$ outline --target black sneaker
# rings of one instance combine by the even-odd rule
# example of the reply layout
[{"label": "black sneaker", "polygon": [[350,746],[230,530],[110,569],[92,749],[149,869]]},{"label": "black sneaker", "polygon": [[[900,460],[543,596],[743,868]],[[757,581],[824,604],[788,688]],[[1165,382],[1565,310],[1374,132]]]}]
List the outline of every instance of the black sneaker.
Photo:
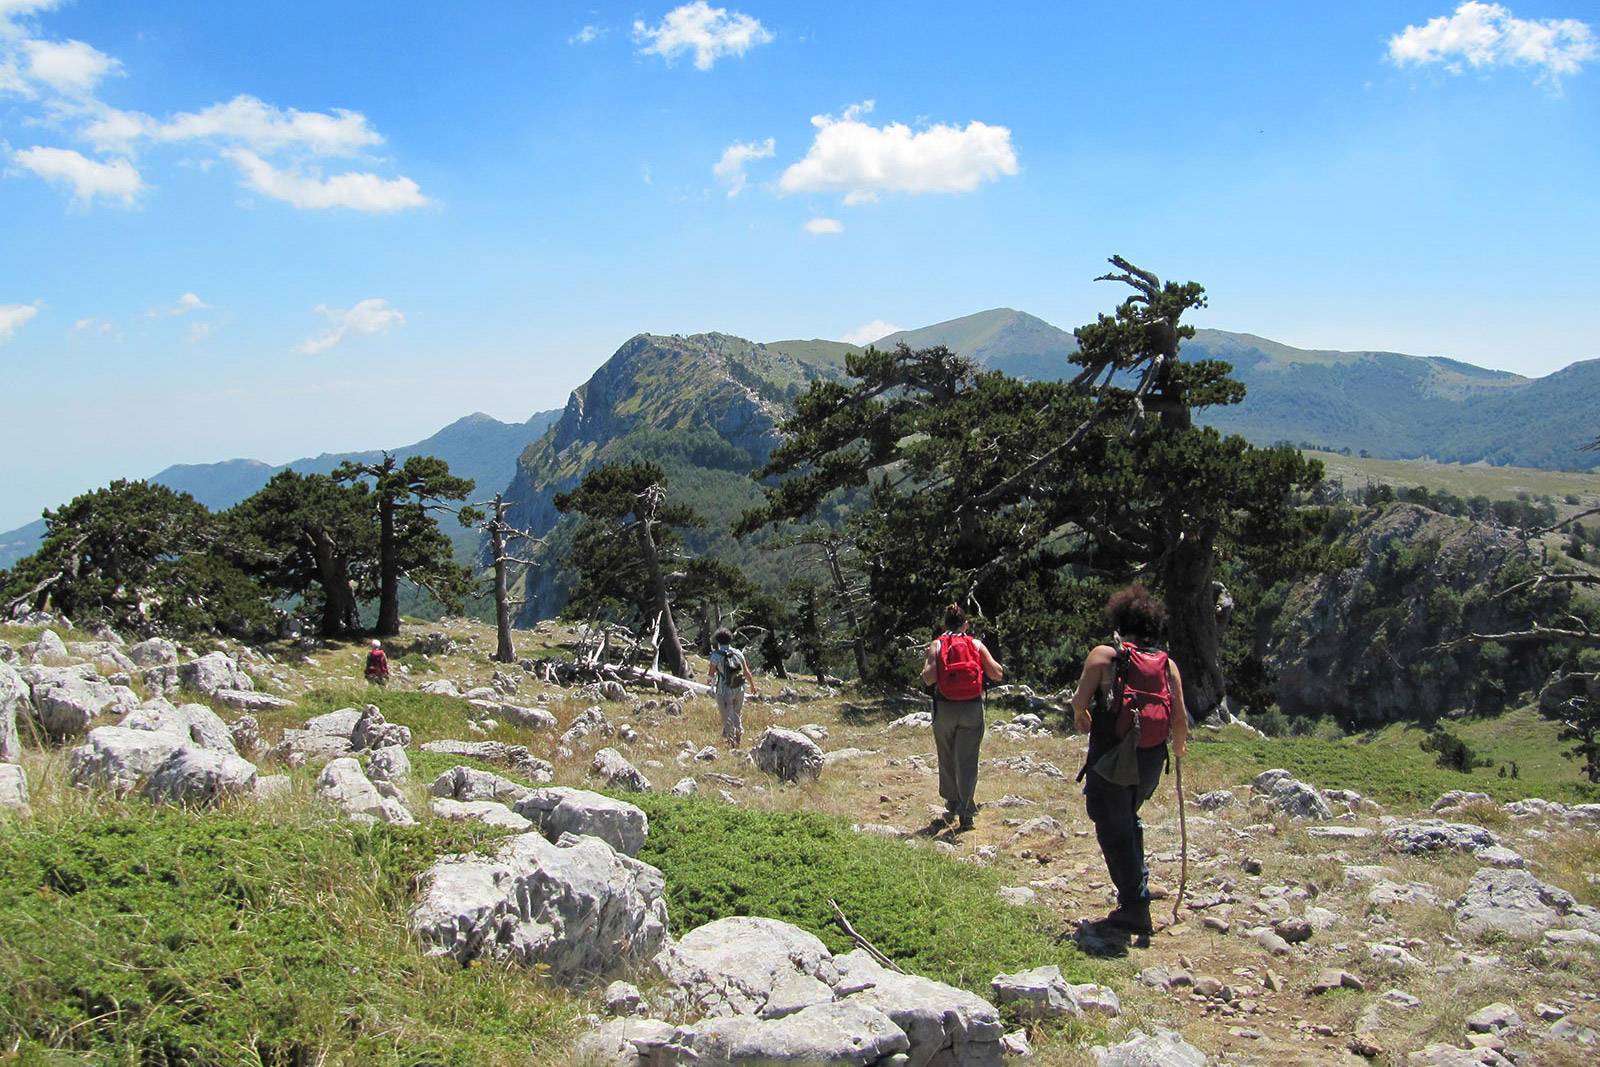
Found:
[{"label": "black sneaker", "polygon": [[974,820],[972,815],[964,815],[959,818],[958,829],[963,832],[970,831],[974,828]]},{"label": "black sneaker", "polygon": [[1104,921],[1105,925],[1128,931],[1134,934],[1148,936],[1153,933],[1153,926],[1148,907],[1138,908],[1118,907],[1109,914]]}]

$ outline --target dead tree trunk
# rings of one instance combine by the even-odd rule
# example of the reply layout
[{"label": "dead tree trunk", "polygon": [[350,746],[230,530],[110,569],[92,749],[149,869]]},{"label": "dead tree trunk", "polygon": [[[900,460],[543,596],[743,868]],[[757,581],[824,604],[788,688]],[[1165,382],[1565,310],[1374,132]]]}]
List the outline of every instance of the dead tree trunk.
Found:
[{"label": "dead tree trunk", "polygon": [[680,678],[688,678],[690,673],[673,616],[667,585],[654,535],[655,518],[642,514],[634,528],[649,583],[653,605],[660,620],[660,651],[664,664],[671,673]]},{"label": "dead tree trunk", "polygon": [[840,546],[837,540],[829,537],[817,542],[824,552],[838,602],[850,628],[851,644],[860,681],[866,679],[868,670],[866,646],[857,611],[844,577],[839,555]]},{"label": "dead tree trunk", "polygon": [[493,562],[497,637],[497,648],[493,659],[498,662],[511,663],[516,661],[516,654],[511,631],[511,609],[508,590],[508,561],[506,557],[506,542],[504,517],[507,507],[501,494],[496,494],[493,502],[494,519],[489,525],[490,545]]}]

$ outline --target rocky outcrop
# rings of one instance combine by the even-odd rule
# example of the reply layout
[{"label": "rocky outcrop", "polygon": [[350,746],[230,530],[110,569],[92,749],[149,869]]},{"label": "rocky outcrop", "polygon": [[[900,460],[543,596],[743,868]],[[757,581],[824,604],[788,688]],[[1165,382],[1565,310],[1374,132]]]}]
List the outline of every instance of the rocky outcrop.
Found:
[{"label": "rocky outcrop", "polygon": [[438,861],[422,875],[419,901],[410,914],[410,927],[431,955],[449,955],[464,964],[483,956],[546,967],[557,980],[578,981],[622,973],[655,955],[667,934],[663,875],[654,867],[620,854],[602,840],[564,835],[555,844],[535,832],[509,838],[492,857],[475,854]]},{"label": "rocky outcrop", "polygon": [[533,789],[515,802],[513,810],[535,824],[548,838],[557,839],[566,834],[597,837],[628,857],[636,855],[645,842],[648,832],[648,820],[645,813],[636,806],[588,791],[563,787]]},{"label": "rocky outcrop", "polygon": [[1091,1015],[1115,1017],[1121,1014],[1120,1001],[1115,992],[1104,986],[1093,984],[1073,984],[1066,981],[1057,965],[1048,965],[1023,972],[997,976],[990,982],[995,1002],[1002,1006],[1011,1005],[1018,1017],[1026,1019],[1081,1018]]},{"label": "rocky outcrop", "polygon": [[655,965],[675,990],[684,1007],[695,1015],[716,1018],[735,1016],[779,1017],[832,1000],[840,976],[830,953],[818,938],[790,924],[771,919],[739,916],[720,919],[697,928],[666,948],[655,960]]},{"label": "rocky outcrop", "polygon": [[411,825],[415,819],[389,783],[374,783],[366,777],[357,761],[351,757],[340,757],[329,762],[318,777],[316,787],[318,796],[338,807],[349,817],[400,825]]},{"label": "rocky outcrop", "polygon": [[21,746],[17,722],[19,713],[31,712],[30,690],[21,677],[9,664],[0,661],[0,763],[15,763],[21,759]]},{"label": "rocky outcrop", "polygon": [[604,748],[595,753],[591,766],[591,772],[600,777],[613,789],[631,792],[650,792],[653,788],[651,781],[614,748]]},{"label": "rocky outcrop", "polygon": [[214,694],[221,690],[234,690],[253,691],[255,687],[252,679],[233,658],[222,652],[211,652],[194,661],[179,665],[178,678],[181,685],[190,690],[208,695]]},{"label": "rocky outcrop", "polygon": [[551,764],[534,756],[526,746],[509,744],[493,741],[438,740],[420,745],[422,751],[479,759],[487,762],[502,763],[534,782],[548,782],[553,780],[554,772]]},{"label": "rocky outcrop", "polygon": [[444,772],[436,778],[429,788],[433,796],[466,802],[481,801],[493,801],[509,805],[514,804],[534,791],[528,787],[492,773],[462,765]]},{"label": "rocky outcrop", "polygon": [[29,806],[29,796],[27,779],[22,767],[16,764],[0,763],[0,809],[8,809],[26,811]]},{"label": "rocky outcrop", "polygon": [[751,753],[752,760],[757,768],[784,781],[794,782],[819,779],[824,766],[823,750],[812,739],[797,731],[768,726]]},{"label": "rocky outcrop", "polygon": [[[876,1064],[905,1062],[904,1055],[913,1049],[908,1034],[887,1015],[857,998],[811,1005],[795,1013],[771,1019],[747,1015],[712,1019],[676,1030],[664,1048],[670,1062],[738,1065],[797,1064],[860,1067]],[[914,1058],[908,1062],[920,1064],[928,1061]]]},{"label": "rocky outcrop", "polygon": [[1577,904],[1570,893],[1541,881],[1528,871],[1518,869],[1484,868],[1475,874],[1457,905],[1456,922],[1466,932],[1482,935],[1497,933],[1516,939],[1534,939],[1553,927],[1584,929],[1600,935],[1600,909]]},{"label": "rocky outcrop", "polygon": [[254,796],[256,790],[257,767],[233,753],[180,745],[150,775],[145,786],[145,795],[153,803],[169,802],[191,807],[210,807],[226,799]]},{"label": "rocky outcrop", "polygon": [[[1302,580],[1290,590],[1276,619],[1262,629],[1264,662],[1276,676],[1275,697],[1283,711],[1292,715],[1334,715],[1347,721],[1380,722],[1398,719],[1433,719],[1455,710],[1498,710],[1499,691],[1480,687],[1476,648],[1467,647],[1451,655],[1422,655],[1423,650],[1470,632],[1490,633],[1523,628],[1503,600],[1465,595],[1478,586],[1491,585],[1507,564],[1527,558],[1527,549],[1514,531],[1440,514],[1410,503],[1369,510],[1343,538],[1357,558],[1351,567]],[[1536,687],[1544,680],[1532,664],[1515,655],[1496,670],[1498,684],[1507,693]]]},{"label": "rocky outcrop", "polygon": [[1183,1039],[1179,1033],[1168,1030],[1159,1030],[1151,1035],[1135,1029],[1126,1041],[1110,1046],[1096,1046],[1092,1050],[1097,1067],[1207,1067],[1208,1061],[1206,1055]]},{"label": "rocky outcrop", "polygon": [[31,688],[31,701],[36,721],[47,735],[54,738],[68,738],[82,735],[94,718],[113,706],[123,704],[122,695],[90,666],[64,667],[30,666],[20,672],[22,678]]}]

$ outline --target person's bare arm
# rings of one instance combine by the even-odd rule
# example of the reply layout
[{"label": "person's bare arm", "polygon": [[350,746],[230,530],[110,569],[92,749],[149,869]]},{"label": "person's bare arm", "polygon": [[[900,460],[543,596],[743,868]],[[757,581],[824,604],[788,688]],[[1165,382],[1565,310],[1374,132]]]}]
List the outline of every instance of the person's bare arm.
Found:
[{"label": "person's bare arm", "polygon": [[1101,645],[1094,648],[1087,657],[1076,691],[1072,699],[1075,726],[1078,731],[1087,733],[1091,726],[1090,708],[1096,691],[1102,686],[1108,667],[1115,655],[1115,650],[1108,646]]},{"label": "person's bare arm", "polygon": [[744,658],[742,661],[743,670],[748,687],[748,691],[751,696],[758,695],[755,686],[755,678],[749,666],[748,659]]},{"label": "person's bare arm", "polygon": [[1189,728],[1181,675],[1176,662],[1169,658],[1167,663],[1172,697],[1172,720],[1170,724],[1174,756],[1180,759],[1185,755]]},{"label": "person's bare arm", "polygon": [[938,677],[938,666],[939,642],[936,640],[929,645],[925,655],[924,666],[921,673],[921,680],[924,686],[934,685]]},{"label": "person's bare arm", "polygon": [[982,641],[975,641],[980,659],[980,664],[988,680],[996,682],[1002,681],[1004,677],[1004,669],[989,651]]}]

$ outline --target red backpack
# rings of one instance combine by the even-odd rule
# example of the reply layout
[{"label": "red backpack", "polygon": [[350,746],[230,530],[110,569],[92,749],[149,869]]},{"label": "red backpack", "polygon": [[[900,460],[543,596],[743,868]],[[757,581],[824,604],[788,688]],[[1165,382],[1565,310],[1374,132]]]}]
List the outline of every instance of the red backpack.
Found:
[{"label": "red backpack", "polygon": [[1172,698],[1167,668],[1169,656],[1166,652],[1143,650],[1124,640],[1118,653],[1111,705],[1116,712],[1116,733],[1118,738],[1125,737],[1132,727],[1136,711],[1140,727],[1138,748],[1151,748],[1163,745],[1169,740]]},{"label": "red backpack", "polygon": [[983,671],[975,640],[968,634],[947,633],[938,638],[940,646],[937,685],[938,693],[949,701],[968,701],[980,698],[983,693]]}]

